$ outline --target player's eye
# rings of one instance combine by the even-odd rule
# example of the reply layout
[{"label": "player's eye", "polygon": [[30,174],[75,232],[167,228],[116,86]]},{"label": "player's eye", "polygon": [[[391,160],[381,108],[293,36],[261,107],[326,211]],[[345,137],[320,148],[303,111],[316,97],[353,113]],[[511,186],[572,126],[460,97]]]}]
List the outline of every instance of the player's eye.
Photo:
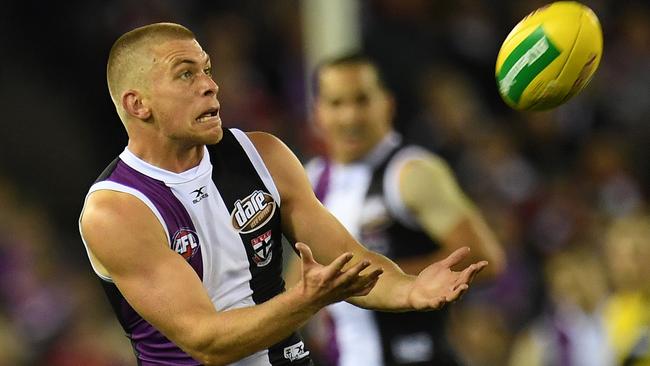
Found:
[{"label": "player's eye", "polygon": [[180,74],[180,78],[184,80],[186,80],[190,79],[193,75],[193,73],[191,71],[187,70]]},{"label": "player's eye", "polygon": [[368,104],[370,100],[368,95],[364,94],[360,94],[362,95],[358,95],[355,99],[355,102],[359,105],[364,105],[364,106]]},{"label": "player's eye", "polygon": [[211,77],[212,77],[212,68],[210,67],[208,67],[203,70],[205,74]]}]

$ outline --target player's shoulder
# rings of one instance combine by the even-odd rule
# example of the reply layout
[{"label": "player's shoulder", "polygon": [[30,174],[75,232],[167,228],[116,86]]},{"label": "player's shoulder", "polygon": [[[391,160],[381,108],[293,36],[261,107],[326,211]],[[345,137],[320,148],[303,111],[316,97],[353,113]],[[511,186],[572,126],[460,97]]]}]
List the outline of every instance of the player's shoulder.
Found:
[{"label": "player's shoulder", "polygon": [[448,164],[441,156],[430,150],[422,146],[414,144],[405,144],[396,152],[389,163],[392,168],[399,171],[403,174],[410,172],[418,176],[426,176],[434,173],[439,174],[448,172],[449,168]]},{"label": "player's shoulder", "polygon": [[278,137],[270,133],[262,131],[248,131],[243,133],[256,145],[270,145],[272,146],[278,144],[284,144]]},{"label": "player's shoulder", "polygon": [[445,190],[441,187],[448,187],[456,185],[456,179],[451,169],[445,160],[439,155],[431,151],[416,145],[411,145],[403,148],[396,154],[388,168],[388,177],[392,177],[392,180],[400,193],[399,195],[406,206],[411,207],[417,207],[428,201],[425,197],[433,197]]},{"label": "player's shoulder", "polygon": [[[139,198],[129,193],[104,189],[92,192],[88,197],[81,214],[79,224],[80,233],[88,249],[96,258],[100,268],[111,263],[113,257],[121,259],[122,255],[116,255],[115,251],[122,250],[130,251],[134,247],[146,242],[151,242],[152,237],[158,242],[165,242],[165,231],[151,209]],[[108,274],[100,271],[104,276]]]},{"label": "player's shoulder", "polygon": [[101,189],[89,193],[85,203],[81,217],[82,224],[86,223],[91,224],[100,223],[109,224],[113,222],[119,222],[139,213],[146,212],[146,207],[141,200],[131,194],[114,190],[105,189]]},{"label": "player's shoulder", "polygon": [[294,176],[299,173],[303,175],[302,165],[291,149],[279,138],[269,133],[268,132],[245,132],[262,159],[265,165],[273,177],[276,185],[284,179],[281,178]]},{"label": "player's shoulder", "polygon": [[293,154],[282,140],[271,133],[259,131],[244,132],[257,151],[264,159],[281,156],[289,154]]}]

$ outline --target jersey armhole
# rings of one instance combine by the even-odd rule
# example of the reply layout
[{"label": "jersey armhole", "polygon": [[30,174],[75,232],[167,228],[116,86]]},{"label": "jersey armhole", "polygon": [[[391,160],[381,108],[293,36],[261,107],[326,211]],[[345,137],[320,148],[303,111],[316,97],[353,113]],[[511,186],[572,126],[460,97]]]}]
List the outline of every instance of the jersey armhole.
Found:
[{"label": "jersey armhole", "polygon": [[402,200],[399,185],[400,171],[408,161],[419,159],[425,159],[431,153],[425,149],[417,146],[406,146],[395,154],[388,164],[383,179],[384,192],[388,209],[400,223],[411,229],[420,229],[420,226],[415,217],[410,212]]}]

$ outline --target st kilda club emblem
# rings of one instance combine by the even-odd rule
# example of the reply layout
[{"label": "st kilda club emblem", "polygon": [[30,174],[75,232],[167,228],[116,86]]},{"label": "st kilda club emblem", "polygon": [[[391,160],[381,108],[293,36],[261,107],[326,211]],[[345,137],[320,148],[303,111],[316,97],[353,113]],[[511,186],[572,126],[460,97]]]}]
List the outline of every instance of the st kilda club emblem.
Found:
[{"label": "st kilda club emblem", "polygon": [[253,248],[253,259],[258,267],[263,267],[270,263],[272,256],[272,247],[273,243],[272,236],[272,231],[270,230],[251,240],[251,244]]}]

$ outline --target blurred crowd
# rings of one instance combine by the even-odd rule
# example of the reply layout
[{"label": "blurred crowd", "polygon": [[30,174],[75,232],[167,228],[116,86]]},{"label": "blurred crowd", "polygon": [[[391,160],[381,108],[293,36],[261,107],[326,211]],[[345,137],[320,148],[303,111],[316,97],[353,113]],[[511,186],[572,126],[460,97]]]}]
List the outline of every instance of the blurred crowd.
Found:
[{"label": "blurred crowd", "polygon": [[[559,365],[650,365],[650,169],[647,149],[650,138],[650,7],[646,1],[584,1],[598,14],[604,30],[604,56],[595,77],[584,92],[565,105],[548,112],[522,113],[509,110],[498,97],[493,68],[500,43],[519,19],[546,1],[498,1],[361,0],[363,49],[378,61],[398,101],[397,131],[448,159],[463,187],[477,203],[508,252],[508,269],[496,283],[474,288],[456,305],[447,332],[467,365]],[[104,68],[110,44],[124,31],[150,22],[175,20],[191,28],[211,55],[226,127],[268,131],[280,136],[304,161],[322,150],[309,118],[299,1],[144,1],[140,2],[88,0],[52,4],[33,1],[9,1],[0,13],[3,57],[0,73],[0,103],[5,117],[0,135],[0,320],[0,365],[115,366],[135,364],[127,338],[123,335],[88,264],[77,231],[77,220],[86,188],[127,142],[106,90]]]}]

